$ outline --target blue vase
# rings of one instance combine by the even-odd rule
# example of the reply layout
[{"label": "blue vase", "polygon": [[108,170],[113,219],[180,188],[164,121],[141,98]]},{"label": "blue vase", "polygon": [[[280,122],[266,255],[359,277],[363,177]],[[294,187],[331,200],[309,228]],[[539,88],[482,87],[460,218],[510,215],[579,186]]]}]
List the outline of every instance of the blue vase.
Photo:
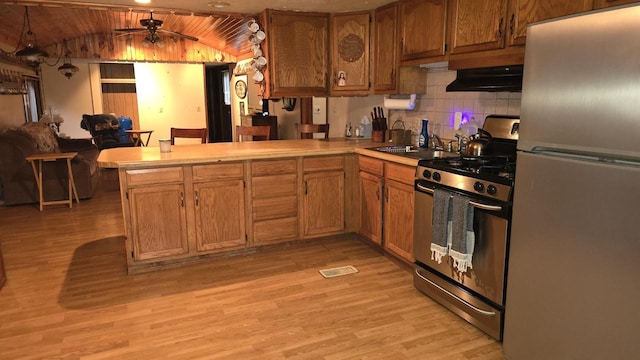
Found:
[{"label": "blue vase", "polygon": [[428,132],[428,119],[423,119],[422,122],[422,129],[419,136],[419,141],[418,143],[419,147],[424,148],[428,148],[428,141],[429,137]]}]

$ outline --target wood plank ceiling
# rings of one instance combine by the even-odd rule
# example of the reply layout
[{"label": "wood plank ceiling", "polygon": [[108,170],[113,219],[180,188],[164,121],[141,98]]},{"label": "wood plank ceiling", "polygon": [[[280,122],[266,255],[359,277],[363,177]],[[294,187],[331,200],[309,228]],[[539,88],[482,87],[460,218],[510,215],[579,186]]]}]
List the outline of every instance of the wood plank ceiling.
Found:
[{"label": "wood plank ceiling", "polygon": [[[150,11],[144,8],[125,8],[118,6],[69,3],[24,1],[2,1],[0,5],[0,47],[5,51],[11,52],[25,45],[20,36],[27,31],[25,27],[25,8],[27,7],[32,31],[36,36],[38,46],[48,52],[51,58],[56,58],[65,53],[73,59],[144,61],[217,62],[233,62],[250,56],[249,30],[246,25],[248,20],[255,17],[255,14],[221,13],[217,12],[205,13],[195,13],[182,10],[162,9],[154,9],[153,18],[164,22],[161,29],[180,33],[199,38],[198,42],[162,33],[158,34],[164,39],[161,45],[146,47],[141,44],[148,32],[141,32],[130,35],[112,31],[117,28],[141,28],[140,19],[149,19]],[[67,51],[63,50],[65,40]]]}]

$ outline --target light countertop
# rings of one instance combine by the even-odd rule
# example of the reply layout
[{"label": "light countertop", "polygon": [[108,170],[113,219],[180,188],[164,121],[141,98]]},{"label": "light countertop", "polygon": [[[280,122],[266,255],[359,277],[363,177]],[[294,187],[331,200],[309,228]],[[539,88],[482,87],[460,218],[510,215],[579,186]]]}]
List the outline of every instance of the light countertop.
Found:
[{"label": "light countertop", "polygon": [[99,166],[105,168],[133,168],[196,164],[224,161],[238,161],[254,159],[265,159],[289,157],[331,155],[357,153],[397,162],[412,166],[417,165],[417,160],[365,149],[369,147],[383,146],[385,143],[374,143],[369,139],[357,140],[335,139],[306,139],[302,140],[286,140],[243,142],[230,142],[172,146],[172,151],[168,153],[161,153],[158,147],[133,147],[115,148],[102,150],[98,158]]}]

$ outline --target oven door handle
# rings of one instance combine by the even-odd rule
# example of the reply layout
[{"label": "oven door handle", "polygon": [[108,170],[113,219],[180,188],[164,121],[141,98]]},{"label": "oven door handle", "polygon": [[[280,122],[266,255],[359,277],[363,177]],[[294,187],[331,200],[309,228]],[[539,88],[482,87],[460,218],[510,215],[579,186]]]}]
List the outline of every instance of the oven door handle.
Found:
[{"label": "oven door handle", "polygon": [[[500,211],[502,210],[502,206],[490,205],[481,203],[474,201],[470,201],[469,204],[479,209],[491,211]],[[424,185],[416,184],[416,187],[420,190],[427,193],[432,194],[434,193],[434,190],[423,186]]]},{"label": "oven door handle", "polygon": [[481,314],[487,316],[495,316],[497,312],[483,310],[475,306],[444,288],[425,277],[418,271],[420,270],[416,268],[415,271],[416,275],[431,285],[462,303],[468,307]]}]

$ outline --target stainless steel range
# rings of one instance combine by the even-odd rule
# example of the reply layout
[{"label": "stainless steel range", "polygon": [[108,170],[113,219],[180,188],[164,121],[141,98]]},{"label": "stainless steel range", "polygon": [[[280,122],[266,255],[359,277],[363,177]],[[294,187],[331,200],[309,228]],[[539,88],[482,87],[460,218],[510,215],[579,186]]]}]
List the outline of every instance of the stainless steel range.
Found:
[{"label": "stainless steel range", "polygon": [[[482,156],[460,156],[452,158],[439,158],[419,161],[417,170],[415,186],[415,211],[414,252],[415,262],[414,284],[416,288],[498,340],[502,340],[508,250],[519,119],[514,117],[493,115],[486,118],[482,129],[491,134],[491,141]],[[456,236],[468,244],[464,255],[469,256],[469,267],[459,265],[455,242]],[[451,203],[468,207],[468,212],[463,214],[469,221],[459,221],[460,212],[451,211]],[[437,234],[444,230],[448,244],[438,244],[436,240],[446,238]],[[449,206],[449,211],[442,211],[442,205]],[[439,200],[434,201],[434,195],[437,191]],[[463,230],[457,232],[459,226],[466,226]],[[452,199],[447,203],[446,198]]]}]

